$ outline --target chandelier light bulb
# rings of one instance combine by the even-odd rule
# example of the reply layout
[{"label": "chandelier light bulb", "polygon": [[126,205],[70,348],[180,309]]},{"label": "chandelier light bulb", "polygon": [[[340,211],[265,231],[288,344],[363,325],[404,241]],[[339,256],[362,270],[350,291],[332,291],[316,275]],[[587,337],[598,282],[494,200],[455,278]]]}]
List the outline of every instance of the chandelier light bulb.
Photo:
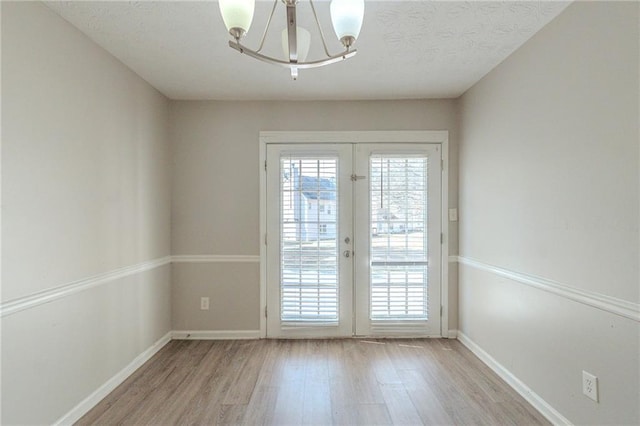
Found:
[{"label": "chandelier light bulb", "polygon": [[358,37],[362,26],[364,11],[364,0],[332,0],[330,6],[330,11],[332,23],[336,34],[338,38],[346,47],[350,47]]},{"label": "chandelier light bulb", "polygon": [[234,38],[239,39],[248,31],[251,25],[254,13],[255,5],[255,0],[219,0],[219,7],[224,22],[227,29]]}]

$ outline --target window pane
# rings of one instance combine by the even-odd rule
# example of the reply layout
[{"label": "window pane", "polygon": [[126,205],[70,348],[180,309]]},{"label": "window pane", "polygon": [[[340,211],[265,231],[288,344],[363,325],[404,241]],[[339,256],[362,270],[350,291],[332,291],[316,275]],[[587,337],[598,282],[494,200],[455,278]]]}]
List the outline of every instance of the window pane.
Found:
[{"label": "window pane", "polygon": [[312,158],[301,156],[285,156],[280,160],[281,192],[281,321],[320,321],[335,322],[338,318],[338,254],[337,229],[337,158],[333,157]]},{"label": "window pane", "polygon": [[370,261],[371,319],[427,319],[427,228],[427,173],[428,159],[424,157],[379,156],[375,155],[370,158],[370,167],[371,257]]}]

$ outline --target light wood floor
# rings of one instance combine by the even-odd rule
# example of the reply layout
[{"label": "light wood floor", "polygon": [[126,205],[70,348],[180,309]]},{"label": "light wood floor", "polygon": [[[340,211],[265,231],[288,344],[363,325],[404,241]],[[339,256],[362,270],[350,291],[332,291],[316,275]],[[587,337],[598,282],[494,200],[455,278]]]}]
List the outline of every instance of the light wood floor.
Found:
[{"label": "light wood floor", "polygon": [[342,340],[254,340],[232,341],[172,341],[80,420],[78,424],[145,424],[162,425],[185,424],[355,425],[392,424],[416,425],[423,424],[447,424],[522,425],[549,424],[540,414],[457,341],[440,339],[380,340],[346,339]]}]

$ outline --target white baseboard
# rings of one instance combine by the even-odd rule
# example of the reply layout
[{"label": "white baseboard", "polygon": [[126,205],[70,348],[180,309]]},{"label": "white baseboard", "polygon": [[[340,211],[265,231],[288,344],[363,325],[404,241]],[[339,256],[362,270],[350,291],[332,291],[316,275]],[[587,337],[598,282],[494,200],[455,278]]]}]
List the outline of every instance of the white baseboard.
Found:
[{"label": "white baseboard", "polygon": [[448,335],[444,337],[446,337],[450,339],[457,339],[458,335],[458,330],[453,329],[449,329],[451,330],[448,330]]},{"label": "white baseboard", "polygon": [[170,331],[151,346],[139,355],[124,368],[106,382],[66,414],[55,422],[54,425],[71,425],[78,421],[85,414],[94,407],[105,397],[128,378],[132,373],[140,367],[154,355],[171,340],[171,333]]},{"label": "white baseboard", "polygon": [[101,386],[72,409],[66,414],[55,422],[54,425],[72,425],[101,401],[105,397],[124,381],[171,340],[182,340],[186,339],[201,340],[260,339],[260,330],[222,331],[170,331],[151,346],[139,355],[125,367],[108,380]]},{"label": "white baseboard", "polygon": [[457,331],[457,339],[489,367],[499,376],[554,425],[572,425],[572,423],[507,369],[496,360],[461,331]]},{"label": "white baseboard", "polygon": [[184,330],[175,330],[171,335],[173,340],[219,340],[254,339],[259,339],[261,336],[260,330]]}]

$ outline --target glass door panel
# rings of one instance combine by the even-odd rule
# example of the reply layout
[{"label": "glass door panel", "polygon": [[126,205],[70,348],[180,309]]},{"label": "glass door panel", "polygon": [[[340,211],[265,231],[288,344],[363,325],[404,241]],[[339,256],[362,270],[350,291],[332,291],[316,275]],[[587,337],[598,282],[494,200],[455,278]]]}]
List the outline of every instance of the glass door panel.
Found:
[{"label": "glass door panel", "polygon": [[428,263],[427,236],[424,231],[427,227],[427,168],[428,162],[426,157],[410,157],[406,155],[397,156],[376,154],[370,156],[369,163],[370,218],[371,224],[370,251],[370,319],[427,319],[427,287],[428,278],[427,269]]},{"label": "glass door panel", "polygon": [[332,323],[338,323],[339,247],[337,236],[337,194],[339,190],[337,179],[338,157],[311,157],[303,155],[290,154],[281,156],[280,161],[281,205],[280,211],[281,239],[281,280],[280,284],[281,298],[281,321],[286,322],[306,321]]}]

